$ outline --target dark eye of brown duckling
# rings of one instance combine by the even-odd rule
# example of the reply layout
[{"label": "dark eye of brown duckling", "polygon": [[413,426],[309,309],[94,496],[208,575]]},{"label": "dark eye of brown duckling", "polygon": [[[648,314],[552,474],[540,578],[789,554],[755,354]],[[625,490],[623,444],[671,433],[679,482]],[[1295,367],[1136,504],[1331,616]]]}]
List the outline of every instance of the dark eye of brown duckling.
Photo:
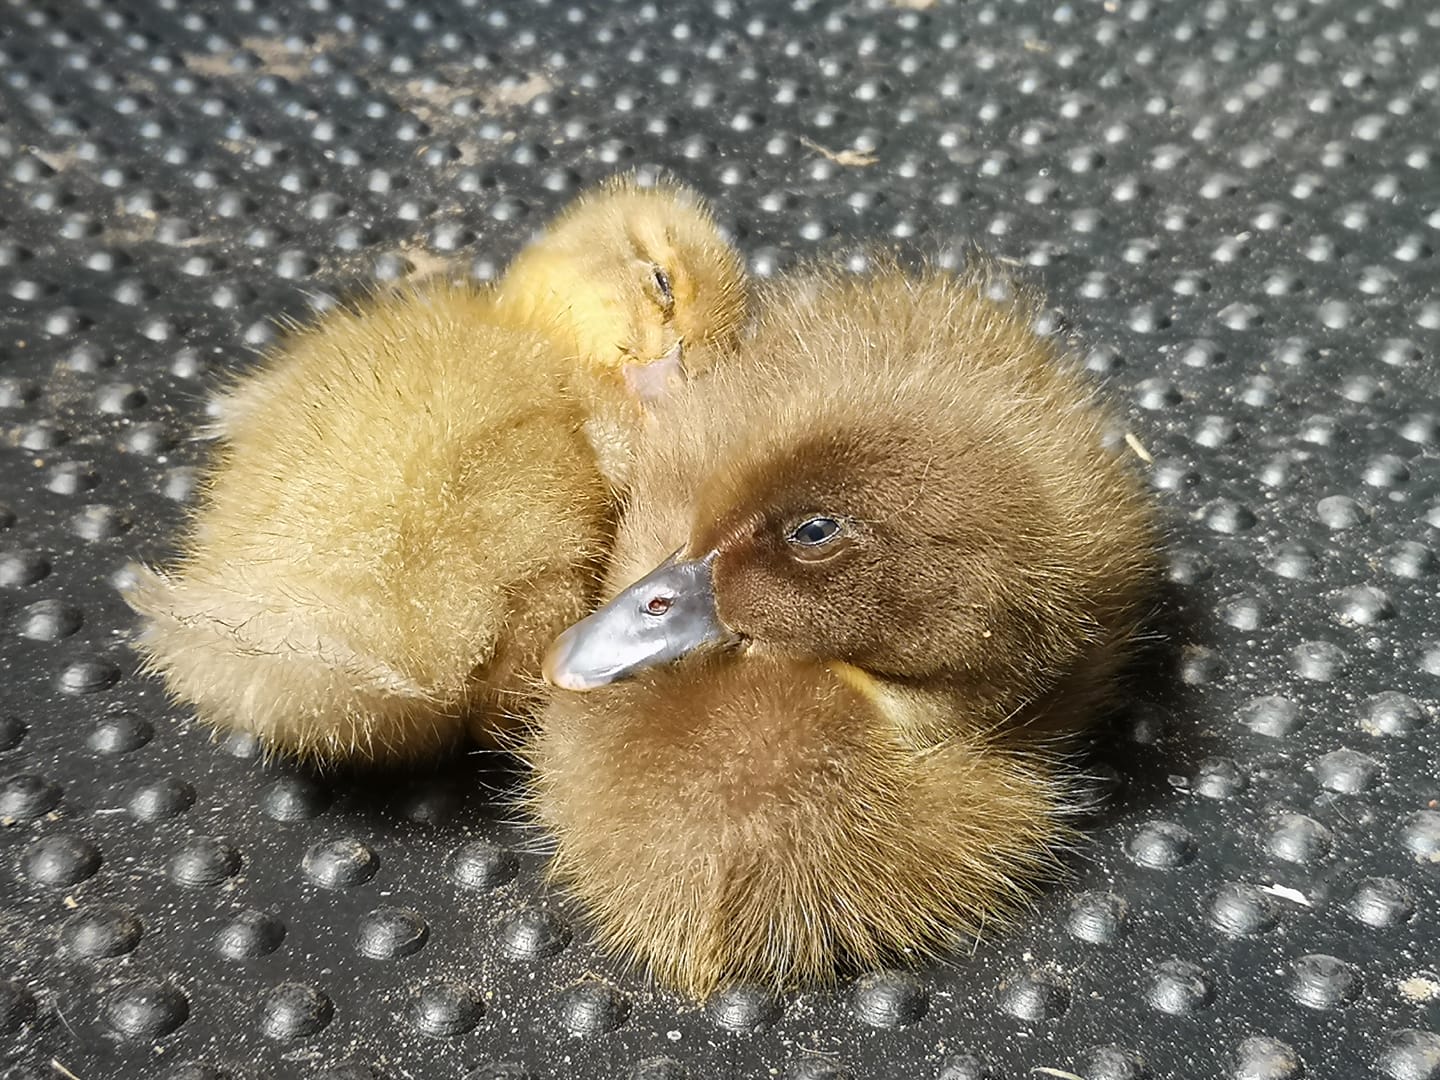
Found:
[{"label": "dark eye of brown duckling", "polygon": [[792,556],[798,560],[814,562],[832,558],[848,545],[849,536],[843,519],[822,515],[809,518],[796,525],[785,538]]}]

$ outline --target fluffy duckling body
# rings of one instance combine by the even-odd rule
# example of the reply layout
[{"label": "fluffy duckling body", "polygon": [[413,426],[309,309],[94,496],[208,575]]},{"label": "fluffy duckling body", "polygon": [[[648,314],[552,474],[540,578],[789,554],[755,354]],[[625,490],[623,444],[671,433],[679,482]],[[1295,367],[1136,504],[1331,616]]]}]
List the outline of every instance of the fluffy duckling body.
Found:
[{"label": "fluffy duckling body", "polygon": [[[217,728],[252,732],[272,748],[328,759],[422,755],[519,713],[533,700],[545,644],[587,609],[613,528],[613,502],[627,466],[628,439],[649,421],[634,375],[659,366],[664,388],[689,363],[729,346],[745,313],[741,266],[697,198],[681,189],[643,189],[622,183],[581,201],[520,257],[497,289],[435,281],[333,312],[284,343],[255,374],[233,387],[221,410],[223,437],[178,562],[164,572],[142,571],[127,598],[144,619],[137,646],[171,691]],[[592,420],[604,428],[598,441],[586,431]]]},{"label": "fluffy duckling body", "polygon": [[648,963],[660,980],[699,997],[732,980],[787,987],[949,943],[1010,913],[1066,837],[1067,788],[1056,751],[1111,694],[1151,584],[1155,559],[1150,514],[1139,483],[1102,444],[1103,411],[1059,347],[1031,332],[1029,307],[986,299],[986,280],[884,271],[861,279],[810,274],[774,291],[738,362],[671,402],[664,429],[642,443],[608,578],[609,603],[560,637],[546,660],[546,677],[560,687],[529,737],[533,806],[558,843],[552,871],[592,912],[606,944]]}]

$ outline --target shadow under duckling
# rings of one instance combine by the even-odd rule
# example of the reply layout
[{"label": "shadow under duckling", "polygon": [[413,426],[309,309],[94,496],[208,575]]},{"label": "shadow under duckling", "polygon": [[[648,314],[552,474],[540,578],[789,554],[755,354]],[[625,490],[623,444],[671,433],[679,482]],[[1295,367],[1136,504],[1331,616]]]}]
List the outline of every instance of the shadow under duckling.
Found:
[{"label": "shadow under duckling", "polygon": [[1142,485],[1101,441],[1107,415],[1061,346],[1032,332],[1030,304],[992,302],[983,270],[962,278],[885,269],[862,278],[811,272],[772,289],[738,361],[667,403],[664,428],[642,442],[608,577],[609,603],[559,637],[546,660],[546,677],[559,688],[527,739],[532,809],[556,839],[553,873],[593,913],[602,944],[646,962],[660,981],[697,997],[742,980],[781,989],[953,943],[1015,912],[1071,834],[1065,822],[1074,797],[1060,753],[1113,693],[1156,576],[1156,535]]},{"label": "shadow under duckling", "polygon": [[269,748],[330,760],[414,757],[500,724],[534,703],[544,647],[592,603],[628,462],[629,440],[650,421],[649,400],[674,385],[685,369],[731,347],[747,308],[742,265],[697,196],[679,187],[644,188],[622,181],[581,199],[520,255],[497,288],[432,281],[336,311],[282,343],[254,375],[239,380],[222,401],[220,441],[179,559],[166,571],[141,570],[126,599],[144,618],[136,646],[171,691],[214,727],[254,733]]}]

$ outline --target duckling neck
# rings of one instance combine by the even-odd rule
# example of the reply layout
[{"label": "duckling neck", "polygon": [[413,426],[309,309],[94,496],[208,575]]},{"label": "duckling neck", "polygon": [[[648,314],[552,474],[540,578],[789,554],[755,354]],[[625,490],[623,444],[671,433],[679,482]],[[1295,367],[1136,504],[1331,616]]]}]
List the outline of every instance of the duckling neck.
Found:
[{"label": "duckling neck", "polygon": [[627,486],[635,441],[646,418],[641,406],[626,392],[619,363],[611,358],[614,346],[604,346],[582,330],[580,312],[547,285],[543,255],[522,256],[495,291],[495,305],[501,317],[548,341],[557,366],[555,374],[576,412],[580,428],[595,455],[599,469],[613,492],[623,491]]},{"label": "duckling neck", "polygon": [[566,304],[553,290],[543,285],[530,287],[527,280],[514,281],[508,276],[495,290],[495,305],[500,316],[517,325],[546,339],[558,355],[572,360],[580,358],[583,352],[581,338],[577,325]]},{"label": "duckling neck", "polygon": [[585,405],[595,401],[597,408],[612,408],[613,402],[629,396],[625,391],[622,372],[623,354],[613,332],[618,315],[603,297],[584,294],[563,296],[546,282],[552,275],[546,273],[543,255],[524,256],[495,289],[495,306],[502,317],[547,340],[554,354],[560,361],[572,394]]},{"label": "duckling neck", "polygon": [[509,319],[546,338],[559,356],[566,358],[576,366],[601,364],[607,367],[610,354],[615,352],[615,342],[597,340],[597,327],[611,325],[612,314],[601,297],[581,291],[562,293],[556,283],[570,283],[574,271],[566,260],[553,257],[541,249],[520,253],[495,290],[495,305]]}]

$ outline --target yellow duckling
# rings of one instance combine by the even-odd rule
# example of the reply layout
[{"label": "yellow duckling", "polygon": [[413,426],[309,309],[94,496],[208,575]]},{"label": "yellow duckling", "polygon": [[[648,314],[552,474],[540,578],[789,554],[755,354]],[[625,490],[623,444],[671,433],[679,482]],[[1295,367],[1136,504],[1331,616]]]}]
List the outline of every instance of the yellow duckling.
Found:
[{"label": "yellow duckling", "polygon": [[222,441],[179,559],[166,572],[141,571],[127,599],[144,618],[137,647],[174,695],[216,728],[252,732],[271,748],[327,759],[407,757],[427,753],[522,711],[534,698],[543,648],[588,608],[610,536],[630,438],[648,422],[645,401],[669,388],[680,371],[730,347],[746,312],[743,268],[696,195],[677,187],[647,189],[622,181],[578,201],[521,255],[496,289],[436,282],[373,298],[357,309],[336,310],[284,343],[253,377],[242,379],[221,403]]},{"label": "yellow duckling", "polygon": [[775,289],[737,360],[667,403],[664,426],[642,442],[608,577],[609,603],[559,637],[546,659],[546,676],[558,689],[527,739],[534,809],[557,840],[553,873],[591,910],[603,944],[648,963],[658,980],[698,997],[734,980],[785,988],[953,942],[1013,912],[1066,837],[1067,784],[1058,751],[1112,693],[1155,576],[1155,535],[1142,486],[1101,442],[1105,413],[1066,355],[1030,329],[1031,307],[990,301],[983,273],[960,279],[888,269],[861,278],[812,273]]}]

